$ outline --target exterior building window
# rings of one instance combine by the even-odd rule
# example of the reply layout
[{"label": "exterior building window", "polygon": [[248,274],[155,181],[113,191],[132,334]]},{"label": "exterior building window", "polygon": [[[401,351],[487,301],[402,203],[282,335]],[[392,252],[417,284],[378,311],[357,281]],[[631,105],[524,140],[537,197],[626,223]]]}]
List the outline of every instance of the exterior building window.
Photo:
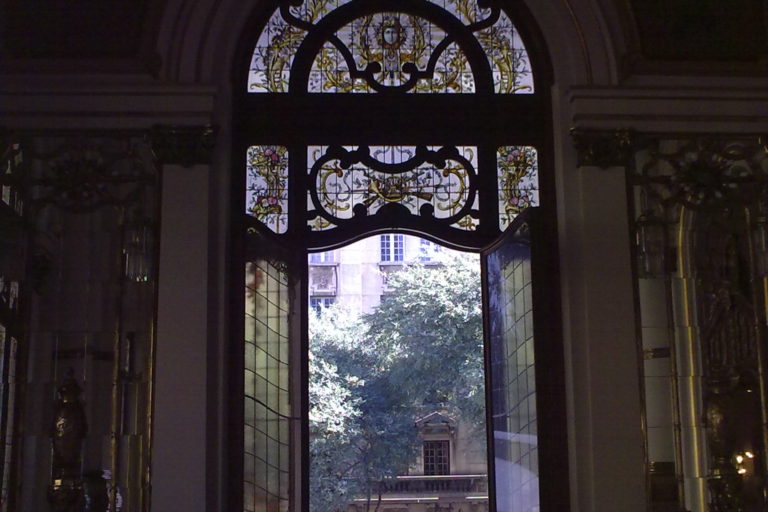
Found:
[{"label": "exterior building window", "polygon": [[450,474],[450,461],[449,440],[431,440],[429,441],[424,441],[423,449],[424,461],[424,475],[446,475]]},{"label": "exterior building window", "polygon": [[421,238],[420,240],[420,244],[419,261],[423,263],[430,263],[435,261],[436,253],[440,251],[440,246],[436,244],[429,240]]},{"label": "exterior building window", "polygon": [[335,297],[310,297],[310,306],[317,314],[321,313],[322,309],[329,307],[335,303]]},{"label": "exterior building window", "polygon": [[309,264],[326,263],[336,263],[336,256],[335,251],[325,251],[323,252],[310,253],[309,258]]},{"label": "exterior building window", "polygon": [[380,260],[383,262],[402,262],[404,259],[404,237],[400,234],[386,234],[380,236]]}]

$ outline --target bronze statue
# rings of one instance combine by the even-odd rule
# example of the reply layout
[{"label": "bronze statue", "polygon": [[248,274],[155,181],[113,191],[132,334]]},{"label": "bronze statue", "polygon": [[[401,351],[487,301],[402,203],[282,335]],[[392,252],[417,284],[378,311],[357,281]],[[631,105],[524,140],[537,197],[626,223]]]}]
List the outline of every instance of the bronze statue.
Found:
[{"label": "bronze statue", "polygon": [[54,512],[81,512],[84,504],[83,485],[81,475],[82,444],[87,432],[87,424],[85,414],[79,398],[82,390],[74,378],[74,371],[70,368],[65,379],[57,391],[58,397],[55,403],[53,428],[51,434],[53,450],[52,484],[48,491],[48,500]]},{"label": "bronze statue", "polygon": [[55,407],[54,425],[52,434],[53,452],[53,478],[78,478],[80,474],[82,444],[87,432],[87,424],[84,411],[79,399],[82,390],[74,378],[72,369],[70,369],[67,376],[62,384],[58,389],[58,397]]}]

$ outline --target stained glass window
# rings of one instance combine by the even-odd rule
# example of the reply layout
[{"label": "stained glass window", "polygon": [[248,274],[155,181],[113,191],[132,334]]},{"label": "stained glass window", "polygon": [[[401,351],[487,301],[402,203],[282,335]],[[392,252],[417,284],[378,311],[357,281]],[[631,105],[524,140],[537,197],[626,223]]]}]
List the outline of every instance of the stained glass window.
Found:
[{"label": "stained glass window", "polygon": [[309,179],[314,185],[308,192],[309,225],[314,230],[332,229],[340,222],[358,216],[373,215],[385,208],[391,208],[396,205],[405,208],[413,215],[427,215],[453,223],[461,229],[472,229],[476,224],[463,221],[478,207],[478,199],[473,185],[476,175],[476,148],[470,146],[450,147],[382,146],[359,147],[351,146],[340,147],[310,146],[308,150]]},{"label": "stained glass window", "polygon": [[288,152],[285,146],[250,146],[247,151],[246,174],[246,213],[256,218],[275,233],[286,233],[288,225]]},{"label": "stained glass window", "polygon": [[499,224],[502,231],[506,229],[515,217],[525,209],[539,204],[538,165],[536,148],[529,146],[505,146],[497,149],[497,167],[499,207]]},{"label": "stained glass window", "polygon": [[[276,245],[303,250],[333,247],[365,233],[379,233],[382,268],[393,268],[405,258],[404,233],[425,232],[454,246],[479,249],[496,239],[526,207],[539,204],[537,147],[542,141],[539,132],[518,121],[518,106],[525,106],[526,119],[533,118],[547,101],[533,102],[523,95],[534,94],[534,78],[527,50],[511,18],[492,0],[398,0],[375,2],[352,0],[311,0],[288,2],[274,0],[275,12],[264,11],[266,20],[250,55],[247,85],[241,92],[244,137],[248,137],[246,172],[245,212],[251,233],[263,227],[281,236]],[[288,289],[285,272],[262,258],[258,244],[248,245],[247,272],[246,314],[244,511],[277,510],[300,507],[305,485],[297,437],[292,437],[287,405],[289,367],[281,352],[288,349]],[[337,268],[321,252],[309,257],[302,307],[318,309],[334,300]],[[430,465],[448,464],[450,451],[435,448]],[[518,459],[510,456],[511,464],[534,464],[535,450]],[[425,243],[415,257],[430,262],[434,251]],[[321,290],[313,269],[333,276]],[[527,320],[521,319],[505,335],[523,328]],[[534,375],[531,371],[520,375],[521,383]],[[529,407],[534,394],[519,403]],[[545,95],[548,87],[538,86],[538,95]]]},{"label": "stained glass window", "polygon": [[[344,46],[339,46],[327,41],[315,59],[308,86],[308,92],[375,92],[374,86],[403,88],[422,93],[450,93],[475,92],[475,82],[467,58],[455,42],[439,52],[439,57],[431,62],[437,48],[446,38],[445,32],[438,26],[422,18],[402,13],[384,12],[358,19],[340,29],[336,34],[337,40],[344,42]],[[415,80],[415,86],[408,87],[410,80]]]},{"label": "stained glass window", "polygon": [[[476,93],[475,75],[478,71],[468,59],[457,40],[464,36],[470,36],[481,46],[490,65],[494,92],[502,94],[525,94],[534,92],[533,76],[527,52],[518,32],[509,17],[497,7],[480,9],[476,0],[428,0],[438,14],[432,20],[406,12],[378,12],[341,22],[314,57],[309,82],[301,85],[311,92],[327,93],[370,92],[390,89],[421,93]],[[276,10],[261,33],[253,52],[247,86],[249,92],[288,92],[294,58],[304,40],[321,26],[326,30],[325,16],[349,0],[315,0]]]}]

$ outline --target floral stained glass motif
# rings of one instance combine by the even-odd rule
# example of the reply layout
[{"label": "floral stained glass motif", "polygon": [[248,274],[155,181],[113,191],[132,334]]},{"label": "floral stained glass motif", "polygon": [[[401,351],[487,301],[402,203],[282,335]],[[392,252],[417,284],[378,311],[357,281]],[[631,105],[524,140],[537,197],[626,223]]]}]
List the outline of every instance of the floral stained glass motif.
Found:
[{"label": "floral stained glass motif", "polygon": [[246,213],[254,217],[275,233],[286,233],[288,226],[288,152],[285,146],[250,146],[247,151],[246,174]]},{"label": "floral stained glass motif", "polygon": [[536,148],[529,146],[504,146],[497,149],[497,167],[499,198],[499,224],[502,231],[506,229],[518,214],[528,207],[539,205],[538,165]]},{"label": "floral stained glass motif", "polygon": [[325,230],[356,217],[373,216],[384,210],[404,207],[411,215],[432,216],[460,229],[471,230],[478,224],[470,219],[477,216],[478,201],[475,188],[476,148],[471,146],[449,147],[385,146],[357,147],[351,146],[341,147],[310,146],[308,150],[309,177],[314,186],[308,193],[309,226],[314,230]]},{"label": "floral stained glass motif", "polygon": [[[335,35],[344,45],[339,47],[328,41],[314,60],[308,87],[308,92],[335,92],[339,93],[356,92],[368,93],[380,88],[403,88],[411,92],[434,93],[469,93],[475,91],[474,78],[466,57],[457,44],[452,43],[439,52],[439,56],[434,62],[430,62],[438,47],[446,38],[445,32],[439,27],[422,18],[401,13],[386,12],[360,18],[341,28]],[[351,54],[351,61],[344,56],[347,51]]]},{"label": "floral stained glass motif", "polygon": [[[494,92],[502,94],[532,94],[534,90],[534,84],[533,75],[527,51],[517,30],[510,19],[501,11],[498,21],[492,26],[477,33],[477,37],[486,54],[491,65],[494,83]],[[456,0],[460,3],[469,3],[469,0]]]},{"label": "floral stained glass motif", "polygon": [[[395,88],[410,92],[433,93],[475,93],[474,76],[469,62],[455,41],[455,34],[448,34],[437,24],[409,13],[381,12],[353,20],[342,26],[328,39],[314,59],[308,92],[351,92],[366,93]],[[497,7],[480,8],[475,0],[415,0],[426,1],[443,9],[446,15],[455,17],[477,39],[487,56],[493,76],[494,92],[504,94],[525,94],[534,92],[533,76],[528,55],[520,36],[509,17]],[[248,84],[248,92],[287,92],[293,58],[303,40],[326,15],[350,0],[308,0],[297,6],[283,7],[275,11],[260,35],[252,56]]]}]

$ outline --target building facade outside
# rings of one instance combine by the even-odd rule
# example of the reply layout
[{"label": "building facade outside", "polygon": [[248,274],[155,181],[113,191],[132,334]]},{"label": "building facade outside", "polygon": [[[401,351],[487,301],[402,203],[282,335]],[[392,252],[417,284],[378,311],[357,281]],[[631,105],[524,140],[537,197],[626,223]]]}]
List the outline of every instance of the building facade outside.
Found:
[{"label": "building facade outside", "polygon": [[[386,512],[436,512],[441,510],[457,512],[485,512],[488,508],[487,460],[485,434],[467,422],[449,416],[438,409],[413,420],[419,431],[422,444],[421,450],[406,474],[384,482],[380,504],[375,496],[370,508]],[[373,312],[391,291],[387,285],[387,276],[411,264],[431,265],[439,272],[440,254],[450,250],[423,238],[395,233],[389,233],[369,237],[335,250],[312,253],[308,256],[309,272],[310,308],[319,313],[326,307],[338,304],[357,314],[368,314]],[[348,512],[366,511],[366,498],[357,498],[350,503]]]}]

